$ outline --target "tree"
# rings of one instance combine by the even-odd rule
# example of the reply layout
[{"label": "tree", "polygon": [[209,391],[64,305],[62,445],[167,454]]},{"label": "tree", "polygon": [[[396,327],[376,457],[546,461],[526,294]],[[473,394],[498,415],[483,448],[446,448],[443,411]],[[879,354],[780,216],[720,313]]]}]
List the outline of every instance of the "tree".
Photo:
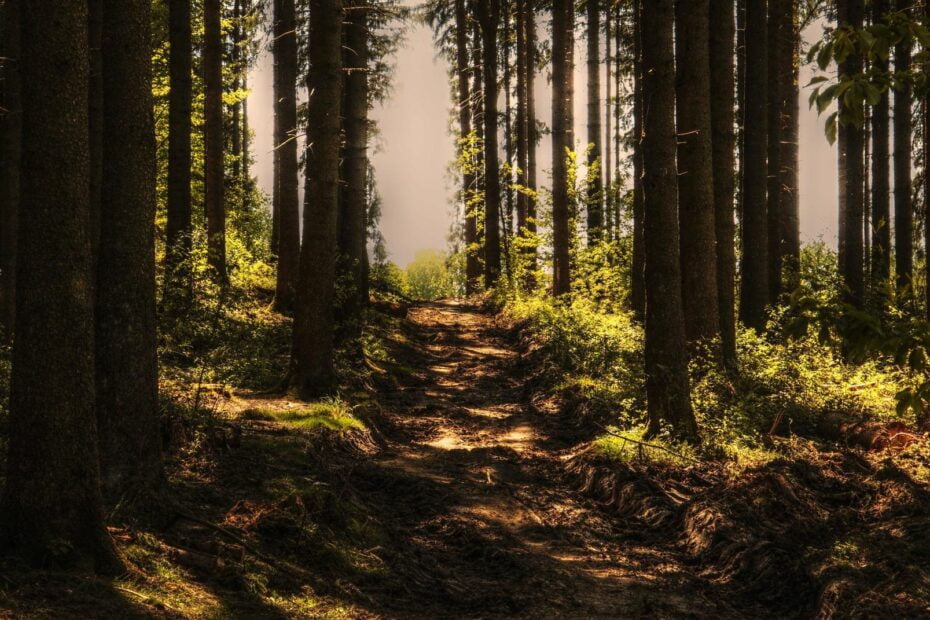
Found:
[{"label": "tree", "polygon": [[[643,171],[642,150],[639,146],[643,137],[643,120],[644,116],[642,58],[642,0],[633,0],[634,42],[634,55],[633,70],[634,74],[633,105],[633,125],[634,139],[633,162],[633,244],[631,262],[631,305],[634,315],[642,320],[645,316],[646,303],[645,288],[645,254],[643,232],[644,209],[643,190]],[[619,138],[619,122],[616,130]]]},{"label": "tree", "polygon": [[604,36],[605,44],[604,77],[605,88],[604,109],[604,130],[605,142],[603,167],[604,177],[604,227],[606,239],[611,239],[617,229],[618,222],[615,216],[615,205],[612,174],[613,168],[612,143],[612,106],[614,102],[612,90],[612,80],[614,65],[619,56],[619,49],[616,55],[612,54],[614,7],[608,5],[605,12]]},{"label": "tree", "polygon": [[[602,131],[600,97],[601,93],[600,70],[600,20],[601,4],[600,0],[587,0],[587,55],[588,117],[587,121],[588,139],[588,159],[587,218],[588,240],[589,244],[596,243],[601,237],[604,220],[603,201],[604,201],[603,174],[600,168],[603,164]],[[596,175],[591,172],[594,167],[598,168]]]},{"label": "tree", "polygon": [[[799,259],[799,242],[794,239],[797,235],[797,205],[798,95],[797,74],[799,41],[796,28],[797,0],[769,0],[768,46],[769,97],[768,112],[768,191],[767,208],[768,230],[768,259],[769,303],[776,304],[783,289],[783,273],[787,264],[791,273],[796,273]],[[792,274],[792,283],[796,278]]]},{"label": "tree", "polygon": [[102,50],[103,0],[88,0],[89,91],[89,119],[90,169],[89,173],[90,193],[91,225],[90,234],[92,253],[92,261],[96,261],[100,232],[102,179],[103,173],[103,119]]},{"label": "tree", "polygon": [[17,268],[17,305],[10,407],[8,461],[2,506],[3,546],[36,565],[70,567],[112,575],[124,571],[123,563],[105,527],[100,490],[94,395],[94,343],[93,286],[90,238],[90,197],[88,5],[84,0],[21,1],[22,130],[23,134],[21,203]]},{"label": "tree", "polygon": [[734,209],[735,171],[734,94],[735,83],[734,72],[735,0],[710,0],[710,34],[709,55],[710,59],[711,109],[715,219],[717,250],[717,285],[722,354],[725,364],[732,367],[736,360],[735,337],[735,250]]},{"label": "tree", "polygon": [[[924,166],[923,182],[924,214],[924,222],[930,222],[930,173],[930,131],[925,130],[922,135],[922,150]],[[925,296],[926,318],[930,319],[930,261],[925,261]],[[930,98],[924,96],[922,104],[923,127],[930,127]],[[924,248],[930,248],[930,226],[924,225]],[[925,3],[923,16],[925,21],[930,22],[930,3]],[[930,65],[923,68],[925,78],[930,83]]]},{"label": "tree", "polygon": [[204,186],[208,244],[208,261],[218,282],[223,283],[227,281],[225,230],[224,159],[223,78],[222,72],[223,44],[221,22],[221,0],[203,0],[204,20],[203,69],[204,91]]},{"label": "tree", "polygon": [[498,146],[498,31],[500,12],[500,0],[477,0],[478,20],[482,37],[484,93],[484,116],[485,134],[484,139],[485,171],[485,286],[492,287],[496,284],[501,269],[500,234],[501,208],[501,188]]},{"label": "tree", "polygon": [[768,274],[768,231],[766,193],[768,174],[767,150],[768,140],[767,96],[768,85],[766,0],[746,0],[746,75],[744,124],[742,128],[743,137],[742,190],[742,240],[740,318],[747,326],[760,330],[765,327],[766,315],[765,310],[769,297]]},{"label": "tree", "polygon": [[537,148],[539,139],[536,114],[535,77],[537,65],[536,22],[536,0],[523,0],[527,3],[524,18],[526,69],[526,81],[525,90],[526,94],[527,168],[526,174],[527,188],[530,193],[527,203],[527,234],[531,240],[527,249],[527,259],[528,287],[535,286],[535,274],[537,266],[537,249],[536,245],[537,223]]},{"label": "tree", "polygon": [[15,309],[17,224],[20,198],[20,170],[22,130],[21,86],[19,65],[20,47],[20,33],[19,20],[20,0],[6,0],[2,7],[2,51],[2,95],[0,117],[0,341],[9,345],[13,338]]},{"label": "tree", "polygon": [[521,242],[519,246],[524,254],[527,235],[529,204],[530,198],[526,190],[528,183],[528,152],[529,132],[527,90],[529,63],[526,41],[528,0],[517,0],[515,18],[517,47],[516,52],[516,68],[517,86],[516,91],[517,107],[516,122],[517,178],[516,182],[521,189],[517,196],[517,220],[516,233]]},{"label": "tree", "polygon": [[678,187],[677,182],[675,112],[675,61],[673,47],[674,0],[650,0],[641,5],[643,98],[651,104],[644,107],[643,133],[641,141],[644,169],[646,304],[645,356],[647,401],[649,420],[648,436],[654,436],[667,424],[673,435],[685,440],[697,440],[697,427],[690,401],[690,384],[681,291],[681,267],[679,258]]},{"label": "tree", "polygon": [[552,97],[552,143],[553,163],[552,167],[553,221],[553,294],[558,296],[570,293],[571,283],[570,249],[571,237],[570,189],[568,185],[568,157],[574,146],[573,82],[574,66],[574,3],[570,0],[553,0],[552,7]]},{"label": "tree", "polygon": [[274,0],[274,20],[275,106],[275,156],[276,160],[274,188],[277,211],[276,246],[278,258],[276,282],[275,307],[280,311],[286,312],[293,311],[300,260],[300,214],[299,201],[297,125],[297,102],[296,87],[298,76],[297,26],[294,0]]},{"label": "tree", "polygon": [[300,398],[308,399],[330,394],[336,385],[334,362],[334,310],[337,242],[337,220],[341,127],[340,116],[343,85],[342,64],[342,39],[343,5],[341,0],[310,0],[310,21],[309,68],[307,80],[308,108],[306,173],[307,183],[305,194],[303,235],[297,296],[297,310],[294,331],[297,383]]},{"label": "tree", "polygon": [[[841,181],[844,186],[841,192],[841,226],[844,231],[840,271],[847,293],[848,302],[861,309],[864,304],[863,212],[864,208],[864,131],[861,123],[840,120],[839,132],[843,137],[841,144]],[[856,29],[862,29],[864,17],[864,0],[839,0],[838,11],[841,26]],[[841,65],[839,74],[849,76],[858,75],[862,70],[862,57],[853,51]],[[842,120],[847,113],[845,100],[839,99],[839,115]]]},{"label": "tree", "polygon": [[682,292],[686,334],[690,343],[719,337],[720,329],[716,269],[717,265],[712,141],[711,128],[709,0],[675,0],[675,34],[677,61],[676,83],[679,185],[679,217],[681,230]]},{"label": "tree", "polygon": [[151,2],[147,0],[104,0],[102,40],[103,74],[103,173],[101,191],[100,237],[96,279],[96,361],[97,415],[103,488],[107,497],[117,500],[132,488],[146,489],[161,476],[161,440],[158,415],[158,398],[155,295],[155,244],[153,223],[156,209],[155,144],[151,86]]},{"label": "tree", "polygon": [[191,169],[192,165],[191,126],[193,92],[192,87],[192,43],[191,0],[169,0],[169,78],[170,82],[167,193],[166,250],[166,296],[169,305],[190,298],[192,283],[189,263],[192,249],[192,216]]},{"label": "tree", "polygon": [[[890,161],[889,108],[889,93],[885,90],[871,112],[872,155],[871,182],[871,210],[872,214],[871,273],[873,290],[882,296],[888,286],[890,275],[891,243],[890,192],[889,159]],[[875,0],[872,7],[873,11],[872,19],[875,24],[884,22],[890,6],[888,0]],[[873,71],[887,73],[889,69],[888,58],[877,57],[873,63]]]},{"label": "tree", "polygon": [[343,339],[360,344],[365,308],[368,302],[367,209],[368,140],[369,110],[368,60],[369,33],[368,20],[369,12],[367,0],[350,0],[346,8],[343,55],[345,81],[343,97],[345,145],[342,160],[342,190],[340,194],[339,231],[339,252],[345,274],[346,289],[340,314]]},{"label": "tree", "polygon": [[[899,296],[910,296],[910,291],[913,284],[913,221],[912,198],[913,185],[912,178],[912,106],[913,100],[910,83],[904,79],[895,91],[894,102],[894,174],[895,262],[896,286]],[[911,39],[905,38],[896,45],[894,51],[895,71],[904,74],[910,71],[912,47]],[[909,11],[913,5],[913,0],[897,0],[896,11]]]},{"label": "tree", "polygon": [[[460,156],[468,147],[467,141],[472,137],[472,117],[474,113],[470,83],[470,75],[468,29],[468,14],[465,0],[455,0],[456,58],[456,72],[458,91],[459,133]],[[466,274],[466,294],[471,295],[479,291],[481,268],[479,258],[475,250],[478,234],[477,230],[478,224],[477,214],[471,202],[471,198],[476,190],[477,180],[469,168],[463,176],[462,183],[463,210],[465,218]]]}]

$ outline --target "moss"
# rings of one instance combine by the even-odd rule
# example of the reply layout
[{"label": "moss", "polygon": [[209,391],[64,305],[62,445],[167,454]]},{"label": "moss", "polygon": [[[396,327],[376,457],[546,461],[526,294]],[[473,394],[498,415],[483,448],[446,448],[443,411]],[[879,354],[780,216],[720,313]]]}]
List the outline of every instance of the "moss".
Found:
[{"label": "moss", "polygon": [[316,403],[305,407],[294,409],[254,408],[243,411],[240,415],[242,419],[280,422],[298,428],[307,430],[318,428],[323,428],[334,431],[360,430],[365,428],[364,424],[352,414],[347,405],[341,401],[336,400]]}]

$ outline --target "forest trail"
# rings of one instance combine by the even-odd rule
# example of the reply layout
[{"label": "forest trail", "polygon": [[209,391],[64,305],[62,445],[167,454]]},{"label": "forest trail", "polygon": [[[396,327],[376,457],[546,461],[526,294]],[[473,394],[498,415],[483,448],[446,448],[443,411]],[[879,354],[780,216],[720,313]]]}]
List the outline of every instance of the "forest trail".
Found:
[{"label": "forest trail", "polygon": [[379,397],[389,426],[390,448],[352,475],[352,483],[379,507],[381,521],[399,552],[389,561],[383,583],[356,584],[376,606],[375,613],[391,617],[675,617],[712,614],[718,611],[673,551],[635,542],[645,533],[624,530],[622,523],[573,491],[563,480],[558,440],[545,434],[545,414],[535,413],[525,404],[525,372],[511,336],[491,317],[456,301],[416,305],[409,310],[409,336],[402,363],[414,370]]}]

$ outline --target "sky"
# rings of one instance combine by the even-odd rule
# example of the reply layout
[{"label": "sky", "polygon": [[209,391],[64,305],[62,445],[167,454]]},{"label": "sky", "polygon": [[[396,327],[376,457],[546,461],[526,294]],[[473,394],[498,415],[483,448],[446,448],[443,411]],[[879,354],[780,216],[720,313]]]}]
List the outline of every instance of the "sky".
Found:
[{"label": "sky", "polygon": [[[370,153],[383,203],[381,228],[392,260],[402,266],[408,264],[419,249],[445,249],[453,215],[452,200],[455,184],[449,168],[455,158],[455,145],[452,103],[447,63],[437,55],[430,30],[424,25],[414,22],[397,54],[393,93],[371,113],[379,128],[379,135]],[[821,239],[835,246],[837,187],[836,152],[823,135],[823,118],[807,107],[808,91],[802,87],[810,81],[810,69],[804,68],[801,75],[800,112],[800,204],[802,241]],[[270,196],[272,187],[272,129],[273,125],[272,70],[270,53],[263,53],[250,77],[249,120],[254,133],[253,149],[259,186]],[[579,35],[576,41],[575,102],[576,136],[579,149],[586,134],[586,94],[585,40]],[[551,121],[551,87],[545,74],[536,76],[537,115],[545,124]],[[546,186],[551,164],[551,143],[544,137],[538,151],[539,179]],[[805,40],[819,39],[821,26],[818,22],[805,31]],[[546,19],[541,17],[537,27],[539,38],[548,36]]]}]

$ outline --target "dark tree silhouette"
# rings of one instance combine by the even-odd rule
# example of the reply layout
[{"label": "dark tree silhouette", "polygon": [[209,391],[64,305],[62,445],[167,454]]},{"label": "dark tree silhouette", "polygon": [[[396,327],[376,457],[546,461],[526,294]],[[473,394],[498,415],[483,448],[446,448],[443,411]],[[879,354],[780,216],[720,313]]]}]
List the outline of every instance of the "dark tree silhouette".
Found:
[{"label": "dark tree silhouette", "polygon": [[500,234],[501,212],[501,186],[498,141],[498,35],[500,11],[500,0],[477,0],[478,19],[481,33],[484,88],[483,104],[485,133],[484,138],[485,176],[485,229],[484,233],[485,285],[490,288],[496,284],[501,268],[501,243]]},{"label": "dark tree silhouette", "polygon": [[88,6],[84,0],[21,1],[23,140],[16,321],[10,408],[8,461],[2,506],[3,546],[36,565],[70,567],[112,575],[123,571],[123,563],[105,527],[101,501],[95,415],[93,287],[90,236],[90,198]]},{"label": "dark tree silhouette", "polygon": [[569,293],[571,286],[570,245],[571,241],[571,219],[568,180],[568,152],[574,149],[573,79],[574,67],[574,3],[570,0],[554,0],[552,4],[552,97],[552,136],[553,250],[553,293],[557,296]]},{"label": "dark tree silhouette", "polygon": [[0,103],[0,190],[0,340],[8,345],[12,341],[15,319],[16,232],[20,198],[20,170],[22,131],[21,87],[19,66],[20,46],[20,27],[19,14],[20,0],[7,0],[2,7],[2,32],[0,38],[2,65],[2,87]]},{"label": "dark tree silhouette", "polygon": [[697,427],[691,406],[685,331],[681,295],[681,270],[679,258],[678,181],[676,158],[675,99],[675,62],[673,44],[674,0],[650,0],[641,6],[643,97],[646,102],[641,148],[644,166],[646,305],[645,355],[647,402],[649,421],[648,435],[655,435],[667,424],[676,436],[686,440],[697,440]]},{"label": "dark tree silhouette", "polygon": [[223,43],[221,26],[222,0],[204,0],[204,37],[202,61],[204,88],[204,194],[208,244],[208,261],[218,282],[225,283],[227,279],[225,234],[226,220],[224,182],[224,131],[222,62],[223,58]]},{"label": "dark tree silhouette", "polygon": [[603,170],[592,176],[590,170],[595,164],[602,167],[604,162],[601,133],[602,132],[601,111],[600,52],[601,4],[600,0],[587,0],[587,101],[588,110],[587,129],[589,180],[587,200],[587,217],[588,243],[595,243],[600,239],[604,222]]}]

